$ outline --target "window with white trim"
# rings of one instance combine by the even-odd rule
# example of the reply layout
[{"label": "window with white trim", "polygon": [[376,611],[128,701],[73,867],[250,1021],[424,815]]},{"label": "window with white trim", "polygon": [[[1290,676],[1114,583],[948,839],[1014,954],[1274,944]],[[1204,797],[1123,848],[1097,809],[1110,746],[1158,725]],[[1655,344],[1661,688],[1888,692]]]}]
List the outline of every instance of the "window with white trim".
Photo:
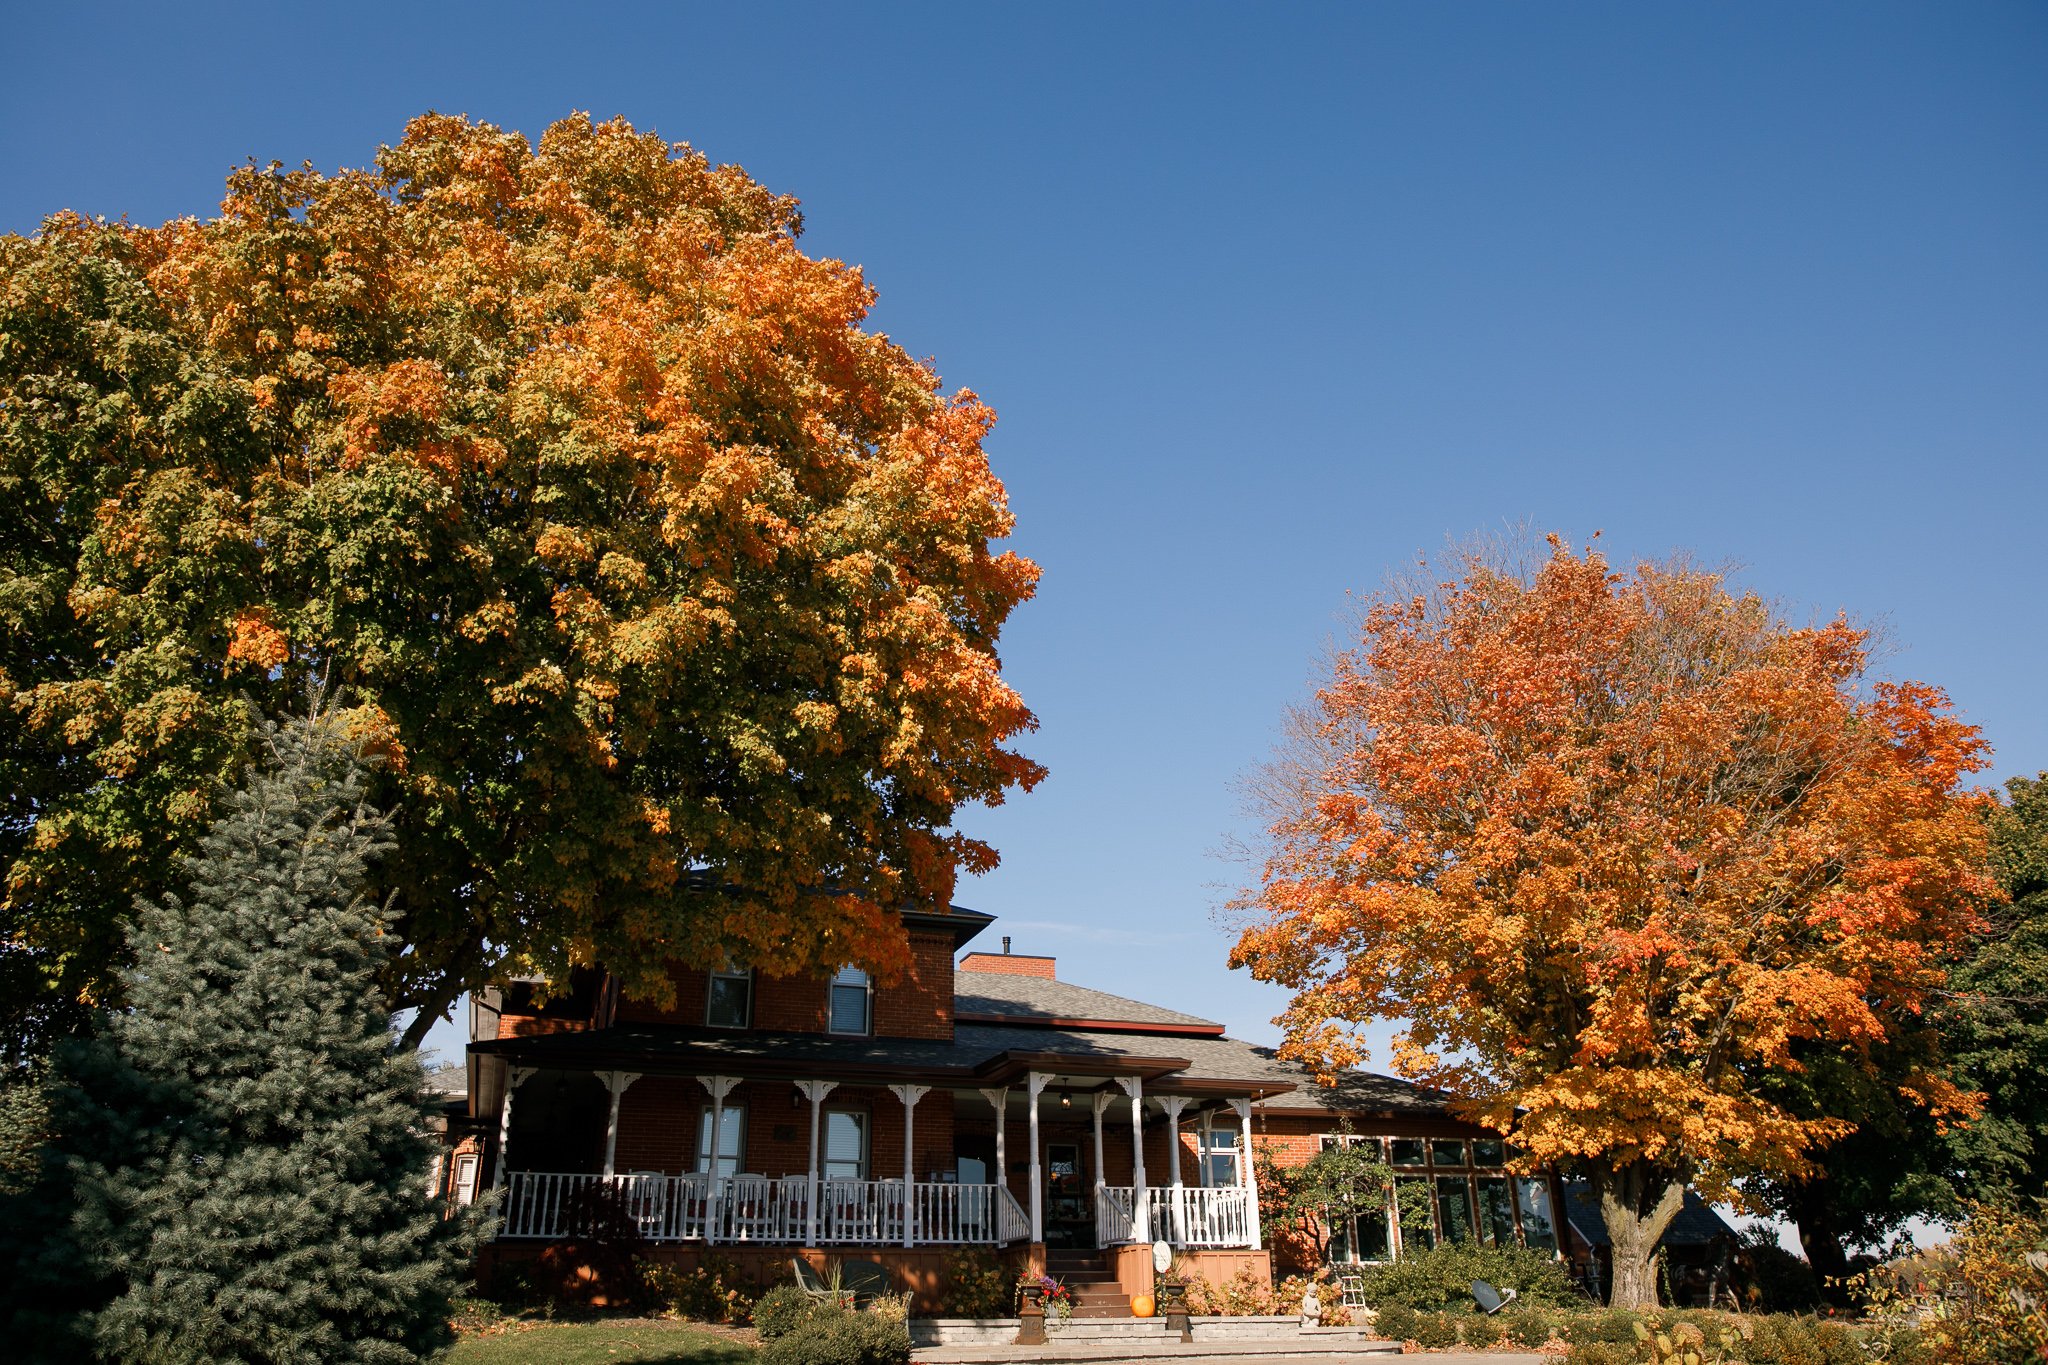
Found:
[{"label": "window with white trim", "polygon": [[829,1031],[836,1034],[865,1035],[871,1031],[872,986],[868,975],[860,969],[850,965],[840,969],[831,981],[829,995]]},{"label": "window with white trim", "polygon": [[868,1154],[868,1115],[865,1111],[849,1109],[826,1109],[823,1114],[823,1132],[821,1174],[824,1178],[862,1180],[867,1178]]},{"label": "window with white trim", "polygon": [[[701,1108],[694,1167],[697,1172],[713,1171],[717,1177],[728,1177],[739,1173],[743,1168],[746,1111],[743,1105],[728,1104],[717,1108],[708,1104]],[[711,1131],[714,1113],[719,1117],[719,1132],[715,1155],[715,1166]]]},{"label": "window with white trim", "polygon": [[1239,1135],[1233,1129],[1212,1127],[1201,1134],[1200,1170],[1202,1174],[1202,1183],[1210,1187],[1232,1187],[1240,1184],[1239,1165]]},{"label": "window with white trim", "polygon": [[705,1021],[708,1027],[742,1029],[750,1027],[753,978],[752,970],[727,967],[710,972]]}]

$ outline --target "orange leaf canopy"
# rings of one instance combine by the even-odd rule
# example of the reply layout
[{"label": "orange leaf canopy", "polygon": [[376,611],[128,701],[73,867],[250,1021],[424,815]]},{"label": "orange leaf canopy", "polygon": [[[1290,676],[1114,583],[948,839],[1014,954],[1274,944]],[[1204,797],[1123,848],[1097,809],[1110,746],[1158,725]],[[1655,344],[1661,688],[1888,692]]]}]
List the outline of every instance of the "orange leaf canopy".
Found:
[{"label": "orange leaf canopy", "polygon": [[[1685,1171],[1710,1186],[1751,1170],[1793,1171],[1843,1124],[1796,1118],[1759,1096],[1752,1082],[1770,1068],[1792,1068],[1802,1039],[1860,1052],[1882,1039],[1887,1012],[1918,1010],[1994,888],[1986,870],[1981,796],[1960,785],[1987,757],[1977,730],[1953,718],[1940,691],[1917,683],[1865,683],[1867,635],[1843,622],[1793,629],[1754,596],[1732,594],[1719,575],[1676,563],[1615,572],[1598,553],[1573,554],[1553,539],[1546,563],[1520,577],[1470,555],[1451,583],[1371,607],[1360,639],[1317,695],[1303,749],[1279,769],[1269,854],[1232,962],[1293,990],[1285,1051],[1328,1074],[1363,1059],[1358,1026],[1376,1018],[1406,1018],[1394,1060],[1401,1070],[1452,1089],[1472,1116],[1503,1130],[1536,1162],[1583,1160]],[[1968,1101],[1933,1078],[1918,1078],[1929,1102],[1954,1109]]]}]

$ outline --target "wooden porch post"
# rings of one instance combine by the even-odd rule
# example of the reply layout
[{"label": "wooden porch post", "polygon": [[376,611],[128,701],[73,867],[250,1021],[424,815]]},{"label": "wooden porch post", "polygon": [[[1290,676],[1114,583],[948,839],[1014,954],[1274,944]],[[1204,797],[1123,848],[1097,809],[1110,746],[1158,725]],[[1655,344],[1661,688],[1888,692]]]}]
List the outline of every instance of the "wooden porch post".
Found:
[{"label": "wooden porch post", "polygon": [[915,1106],[929,1090],[929,1086],[902,1084],[888,1087],[904,1105],[904,1196],[902,1245],[907,1249],[915,1245],[914,1215],[916,1206],[913,1148],[913,1123]]},{"label": "wooden porch post", "polygon": [[1044,1073],[1030,1072],[1027,1076],[1027,1091],[1030,1152],[1029,1161],[1031,1238],[1034,1246],[1042,1246],[1044,1241],[1043,1224],[1043,1199],[1039,1131],[1039,1097],[1052,1076]]},{"label": "wooden porch post", "polygon": [[1119,1084],[1130,1098],[1133,1148],[1133,1239],[1140,1243],[1149,1243],[1151,1238],[1143,1147],[1143,1097],[1141,1076],[1117,1077]]},{"label": "wooden porch post", "polygon": [[809,1100],[811,1112],[807,1198],[807,1246],[816,1246],[818,1242],[818,1208],[820,1197],[820,1107],[824,1099],[836,1086],[835,1082],[819,1080],[795,1082],[797,1089]]},{"label": "wooden porch post", "polygon": [[[715,1242],[719,1223],[719,1183],[718,1166],[722,1151],[722,1124],[723,1102],[732,1089],[739,1084],[739,1078],[727,1076],[697,1077],[712,1095],[713,1105],[706,1158],[707,1178],[705,1241],[707,1245]],[[741,1163],[736,1158],[736,1167]]]},{"label": "wooden porch post", "polygon": [[1212,1112],[1206,1105],[1200,1112],[1198,1122],[1198,1183],[1203,1187],[1208,1187],[1210,1182],[1209,1153],[1211,1144]]},{"label": "wooden porch post", "polygon": [[1008,1189],[1005,1141],[1005,1127],[1008,1087],[983,1089],[979,1092],[993,1107],[995,1118],[995,1184],[1004,1190]]},{"label": "wooden porch post", "polygon": [[1252,1144],[1252,1102],[1250,1098],[1235,1098],[1231,1102],[1241,1121],[1242,1145],[1240,1164],[1240,1182],[1245,1191],[1250,1246],[1255,1249],[1261,1245],[1262,1239]]},{"label": "wooden porch post", "polygon": [[608,1179],[615,1174],[615,1160],[620,1108],[623,1094],[641,1074],[614,1070],[597,1073],[604,1082],[610,1095],[603,1173]]},{"label": "wooden porch post", "polygon": [[1168,1153],[1170,1182],[1172,1193],[1172,1226],[1169,1239],[1177,1246],[1185,1242],[1186,1216],[1181,1170],[1180,1131],[1181,1115],[1189,1102],[1184,1096],[1161,1096],[1160,1103],[1169,1123],[1168,1135],[1169,1139]]},{"label": "wooden porch post", "polygon": [[493,1188],[503,1188],[506,1178],[506,1159],[514,1091],[525,1080],[535,1074],[536,1068],[512,1065],[508,1069],[501,1105],[496,1154],[494,1166]]}]

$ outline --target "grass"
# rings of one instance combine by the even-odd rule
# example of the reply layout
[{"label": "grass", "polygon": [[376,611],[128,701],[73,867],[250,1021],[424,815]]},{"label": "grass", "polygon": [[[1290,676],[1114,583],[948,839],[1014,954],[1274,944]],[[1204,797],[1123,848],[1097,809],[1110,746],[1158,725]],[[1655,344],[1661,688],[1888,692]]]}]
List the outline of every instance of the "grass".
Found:
[{"label": "grass", "polygon": [[626,1361],[646,1365],[737,1365],[757,1359],[754,1349],[739,1341],[685,1324],[649,1319],[622,1319],[592,1323],[539,1325],[461,1341],[448,1359],[458,1365],[620,1365]]}]

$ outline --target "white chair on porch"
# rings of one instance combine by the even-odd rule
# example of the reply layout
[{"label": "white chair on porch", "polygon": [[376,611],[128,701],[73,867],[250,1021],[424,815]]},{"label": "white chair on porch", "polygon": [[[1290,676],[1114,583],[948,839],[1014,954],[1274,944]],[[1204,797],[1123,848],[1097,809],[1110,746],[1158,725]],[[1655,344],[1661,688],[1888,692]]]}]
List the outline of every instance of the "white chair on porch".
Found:
[{"label": "white chair on porch", "polygon": [[686,1238],[701,1238],[707,1236],[707,1220],[711,1178],[706,1172],[691,1172],[675,1178],[673,1197],[676,1205],[672,1216],[675,1236]]},{"label": "white chair on porch", "polygon": [[809,1235],[809,1195],[810,1183],[808,1174],[786,1175],[777,1184],[776,1204],[778,1217],[777,1235],[785,1242],[806,1243]]},{"label": "white chair on porch", "polygon": [[656,1170],[632,1171],[624,1180],[624,1195],[629,1214],[635,1221],[642,1237],[653,1241],[667,1236],[667,1178],[663,1172]]},{"label": "white chair on porch", "polygon": [[777,1234],[775,1189],[768,1177],[755,1173],[741,1173],[731,1178],[726,1191],[726,1200],[730,1207],[729,1223],[731,1239],[737,1241],[773,1241]]},{"label": "white chair on porch", "polygon": [[907,1186],[901,1178],[886,1178],[877,1182],[878,1192],[879,1238],[884,1244],[895,1245],[902,1241],[904,1234],[904,1219],[907,1213]]}]

